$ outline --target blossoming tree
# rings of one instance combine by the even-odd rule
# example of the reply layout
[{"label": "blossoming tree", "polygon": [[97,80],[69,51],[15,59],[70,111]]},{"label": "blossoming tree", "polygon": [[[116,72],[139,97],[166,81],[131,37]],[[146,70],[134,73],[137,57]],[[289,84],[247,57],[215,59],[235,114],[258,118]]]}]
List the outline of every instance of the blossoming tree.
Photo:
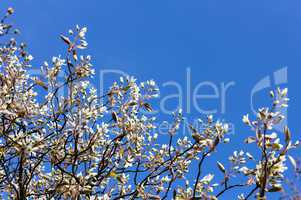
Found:
[{"label": "blossoming tree", "polygon": [[[0,192],[3,198],[20,200],[29,199],[174,199],[182,200],[195,199],[217,199],[234,188],[240,187],[243,193],[237,198],[246,199],[256,196],[260,199],[267,198],[268,193],[281,191],[284,173],[289,150],[296,147],[298,143],[292,143],[289,128],[284,128],[284,138],[273,132],[273,127],[283,119],[281,112],[277,112],[278,108],[287,106],[287,89],[271,92],[272,107],[260,109],[256,118],[251,121],[247,114],[242,120],[253,130],[254,134],[246,138],[245,143],[256,143],[258,151],[254,157],[251,152],[235,151],[229,158],[229,164],[217,162],[213,168],[219,169],[224,178],[213,182],[214,174],[202,174],[202,167],[207,157],[212,156],[216,153],[220,143],[230,141],[225,136],[228,131],[228,125],[215,120],[209,115],[196,127],[190,125],[191,137],[180,138],[176,135],[182,122],[182,115],[181,111],[174,114],[173,124],[169,130],[168,141],[165,145],[159,141],[154,117],[148,117],[141,111],[152,112],[150,100],[158,96],[158,89],[154,81],[138,82],[133,77],[125,77],[114,83],[103,96],[98,96],[90,81],[94,71],[90,62],[90,56],[81,55],[81,51],[87,47],[85,36],[87,29],[78,26],[67,34],[60,36],[66,47],[65,57],[54,57],[50,63],[45,62],[41,69],[43,76],[35,77],[28,73],[33,57],[26,52],[26,45],[10,38],[12,33],[16,32],[6,19],[14,13],[13,9],[9,8],[0,23],[0,34],[3,41],[0,47]],[[57,78],[62,71],[65,75],[62,81]],[[61,90],[67,90],[66,95],[61,95]],[[191,170],[192,164],[198,170]],[[189,180],[187,175],[195,177]],[[236,181],[237,175],[242,177]],[[293,162],[294,158],[288,157]]]}]

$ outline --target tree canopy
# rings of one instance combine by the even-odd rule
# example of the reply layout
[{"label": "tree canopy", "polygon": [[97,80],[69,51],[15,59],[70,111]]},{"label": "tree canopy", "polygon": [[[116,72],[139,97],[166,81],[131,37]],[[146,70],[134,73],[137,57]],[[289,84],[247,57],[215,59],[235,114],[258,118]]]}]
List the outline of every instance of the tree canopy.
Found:
[{"label": "tree canopy", "polygon": [[[152,111],[151,99],[158,97],[158,88],[153,80],[138,82],[134,77],[122,77],[111,86],[103,96],[98,96],[96,89],[92,87],[94,71],[91,62],[91,57],[83,54],[88,45],[85,36],[88,28],[77,26],[66,34],[59,36],[67,49],[62,56],[53,57],[51,62],[45,62],[41,68],[41,76],[37,77],[30,74],[32,56],[26,50],[26,44],[17,42],[12,35],[19,32],[6,21],[15,11],[9,7],[0,24],[1,43],[0,48],[0,191],[3,198],[16,199],[143,199],[176,199],[180,200],[197,199],[217,199],[234,188],[241,188],[244,192],[238,196],[239,200],[252,198],[265,199],[269,193],[283,191],[284,174],[287,169],[287,159],[296,169],[297,165],[294,158],[288,154],[289,150],[298,146],[299,142],[292,142],[290,129],[286,126],[281,134],[272,129],[284,119],[280,109],[287,106],[287,89],[277,89],[270,93],[271,107],[259,109],[253,120],[246,114],[242,120],[254,133],[246,136],[245,143],[257,146],[257,152],[234,151],[229,157],[229,163],[218,162],[213,168],[218,168],[223,178],[219,180],[214,180],[214,173],[202,174],[202,168],[207,157],[214,156],[221,143],[229,143],[228,133],[229,125],[216,120],[211,116],[204,116],[197,126],[190,125],[191,134],[184,137],[176,136],[183,119],[181,110],[174,113],[168,135],[159,135],[156,125],[156,117],[145,114]],[[167,137],[167,144],[160,142],[160,137]],[[64,74],[63,81],[58,79],[60,73]]]}]

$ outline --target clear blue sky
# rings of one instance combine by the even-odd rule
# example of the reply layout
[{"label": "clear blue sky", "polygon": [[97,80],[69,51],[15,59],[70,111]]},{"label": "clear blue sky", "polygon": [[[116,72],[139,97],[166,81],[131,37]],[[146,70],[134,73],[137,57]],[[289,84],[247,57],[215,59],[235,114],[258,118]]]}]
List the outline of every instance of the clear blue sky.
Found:
[{"label": "clear blue sky", "polygon": [[[301,131],[298,113],[301,113],[300,103],[301,99],[300,86],[301,64],[301,14],[300,10],[301,2],[297,0],[254,0],[250,1],[229,0],[225,1],[207,0],[192,0],[188,1],[172,0],[88,0],[84,1],[74,0],[35,0],[13,1],[3,0],[0,5],[2,12],[9,6],[13,6],[17,12],[12,21],[22,30],[22,40],[29,43],[29,49],[35,58],[34,63],[39,67],[44,60],[50,60],[51,56],[61,54],[63,45],[58,37],[59,33],[64,33],[76,24],[88,27],[89,54],[93,56],[93,63],[97,70],[106,69],[119,69],[137,77],[139,80],[154,79],[162,89],[161,97],[175,92],[174,88],[161,85],[168,81],[178,81],[186,94],[186,68],[191,67],[191,88],[194,89],[199,82],[210,81],[220,88],[222,82],[228,83],[232,81],[236,84],[230,87],[226,96],[225,113],[221,113],[220,99],[214,99],[200,103],[201,107],[218,109],[217,116],[235,123],[235,134],[231,136],[232,145],[223,147],[223,151],[219,151],[219,159],[225,161],[227,156],[235,149],[246,148],[242,144],[242,139],[251,131],[241,123],[242,114],[250,112],[250,94],[252,89],[257,82],[266,76],[272,76],[273,72],[286,66],[288,70],[288,83],[282,86],[289,86],[290,105],[288,116],[289,125],[295,138],[300,138]],[[262,90],[256,96],[256,105],[261,103],[262,98],[269,90]],[[192,120],[201,114],[192,106],[191,113],[186,115]],[[238,193],[230,193],[222,199],[230,199]],[[211,90],[200,89],[202,94],[211,93]],[[211,165],[216,168],[214,160],[210,160],[207,165]],[[159,119],[169,119],[164,115],[160,115]],[[174,107],[177,102],[171,102],[169,106]],[[185,95],[183,105],[187,104]],[[111,83],[108,78],[106,84]]]}]

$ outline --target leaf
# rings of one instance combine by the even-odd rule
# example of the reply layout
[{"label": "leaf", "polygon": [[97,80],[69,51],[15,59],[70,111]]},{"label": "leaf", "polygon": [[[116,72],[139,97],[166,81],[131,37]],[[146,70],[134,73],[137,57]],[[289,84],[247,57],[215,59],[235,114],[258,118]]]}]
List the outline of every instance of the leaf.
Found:
[{"label": "leaf", "polygon": [[193,134],[198,134],[198,132],[190,123],[189,127],[191,130]]},{"label": "leaf", "polygon": [[214,144],[212,148],[214,149],[219,143],[220,141],[219,137],[216,137],[215,142],[214,140]]},{"label": "leaf", "polygon": [[295,170],[297,169],[297,164],[295,160],[292,156],[288,155],[288,157]]},{"label": "leaf", "polygon": [[254,160],[254,157],[248,152],[247,151],[246,156],[249,158],[247,159]]},{"label": "leaf", "polygon": [[137,105],[137,102],[133,101],[128,104],[129,106],[133,106]]},{"label": "leaf", "polygon": [[117,174],[113,171],[112,170],[109,174],[110,177],[117,177]]},{"label": "leaf", "polygon": [[149,194],[148,197],[150,200],[159,200],[162,198],[158,195],[155,195]]},{"label": "leaf", "polygon": [[35,83],[40,86],[46,90],[48,90],[48,88],[44,82],[38,79],[37,80],[36,78]]},{"label": "leaf", "polygon": [[272,146],[273,149],[278,150],[282,147],[281,146],[279,143],[273,143]]},{"label": "leaf", "polygon": [[132,86],[128,85],[122,89],[125,91],[126,93],[131,87]]},{"label": "leaf", "polygon": [[69,38],[63,35],[60,35],[60,37],[64,42],[70,46],[71,44],[71,42]]},{"label": "leaf", "polygon": [[153,111],[153,110],[150,104],[149,103],[145,103],[144,102],[143,107],[149,112]]},{"label": "leaf", "polygon": [[77,45],[76,48],[81,49],[86,49],[88,47],[81,45]]},{"label": "leaf", "polygon": [[192,133],[192,137],[198,144],[202,139],[202,137],[197,133],[193,134]]},{"label": "leaf", "polygon": [[219,169],[221,172],[226,173],[225,167],[218,161],[217,160],[217,165]]},{"label": "leaf", "polygon": [[283,97],[287,96],[288,90],[289,89],[285,88],[281,91],[281,97]]},{"label": "leaf", "polygon": [[291,135],[290,131],[286,125],[284,128],[285,140],[286,144],[282,151],[281,150],[280,155],[285,155],[287,152],[291,147]]},{"label": "leaf", "polygon": [[73,57],[76,62],[78,59],[77,53],[75,49],[73,51]]},{"label": "leaf", "polygon": [[282,191],[282,187],[281,186],[273,185],[272,188],[269,189],[268,192],[277,192]]},{"label": "leaf", "polygon": [[291,138],[291,133],[288,127],[286,125],[284,128],[285,138],[285,140],[287,144],[290,142]]},{"label": "leaf", "polygon": [[256,138],[251,136],[247,138],[243,141],[248,144],[256,142]]},{"label": "leaf", "polygon": [[270,95],[273,99],[275,96],[275,95],[273,91],[270,91]]},{"label": "leaf", "polygon": [[266,118],[266,115],[264,111],[263,110],[259,112],[259,115],[261,120]]},{"label": "leaf", "polygon": [[112,119],[116,122],[118,122],[118,117],[116,113],[116,112],[113,111],[112,114]]},{"label": "leaf", "polygon": [[116,178],[120,183],[124,184],[126,181],[127,180],[123,180],[125,179],[120,176],[117,176]]},{"label": "leaf", "polygon": [[121,158],[122,156],[123,158],[124,153],[124,149],[122,147],[119,152]]}]

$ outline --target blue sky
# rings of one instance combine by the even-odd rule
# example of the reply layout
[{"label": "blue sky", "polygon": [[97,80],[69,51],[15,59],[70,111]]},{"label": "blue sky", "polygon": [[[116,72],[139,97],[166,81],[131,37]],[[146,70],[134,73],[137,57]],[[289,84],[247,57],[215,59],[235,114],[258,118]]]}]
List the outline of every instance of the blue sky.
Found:
[{"label": "blue sky", "polygon": [[[280,0],[258,0],[246,1],[230,0],[226,1],[206,0],[192,0],[188,1],[172,0],[117,0],[113,1],[93,0],[86,1],[70,0],[38,0],[10,1],[6,0],[1,2],[1,8],[3,12],[7,6],[12,6],[17,10],[12,22],[22,30],[22,40],[29,43],[29,49],[35,58],[34,64],[39,67],[44,60],[50,60],[52,56],[62,53],[63,45],[58,36],[77,24],[88,27],[87,39],[89,43],[88,53],[92,55],[94,67],[99,71],[105,69],[118,69],[134,76],[139,80],[154,79],[161,88],[161,98],[174,92],[175,88],[162,86],[168,81],[176,81],[183,87],[183,93],[187,93],[186,86],[186,69],[191,68],[191,91],[200,83],[209,81],[218,87],[220,93],[220,84],[234,82],[226,94],[225,113],[221,112],[220,98],[199,102],[202,108],[217,108],[217,117],[235,123],[235,134],[231,136],[232,145],[223,147],[217,158],[225,161],[227,156],[235,149],[246,148],[242,143],[243,138],[251,131],[241,123],[242,115],[250,112],[250,94],[252,89],[258,81],[267,76],[272,76],[274,72],[287,66],[288,76],[288,83],[282,86],[289,87],[290,105],[288,112],[288,121],[295,138],[300,138],[299,113],[301,113],[300,77],[301,73],[301,15],[300,10],[301,2],[297,0],[284,1]],[[255,95],[256,106],[265,103],[264,96],[269,90],[262,90]],[[200,113],[192,106],[191,112],[186,114],[188,118],[193,119],[199,117]],[[231,199],[237,193],[229,194],[221,199]],[[213,92],[203,88],[200,93],[205,94]],[[207,163],[215,168],[215,161],[211,160]],[[174,108],[178,103],[171,101],[169,105]],[[168,119],[168,116],[162,114],[158,119]],[[111,82],[109,77],[105,82],[108,86]],[[184,107],[188,103],[184,94]]]}]

